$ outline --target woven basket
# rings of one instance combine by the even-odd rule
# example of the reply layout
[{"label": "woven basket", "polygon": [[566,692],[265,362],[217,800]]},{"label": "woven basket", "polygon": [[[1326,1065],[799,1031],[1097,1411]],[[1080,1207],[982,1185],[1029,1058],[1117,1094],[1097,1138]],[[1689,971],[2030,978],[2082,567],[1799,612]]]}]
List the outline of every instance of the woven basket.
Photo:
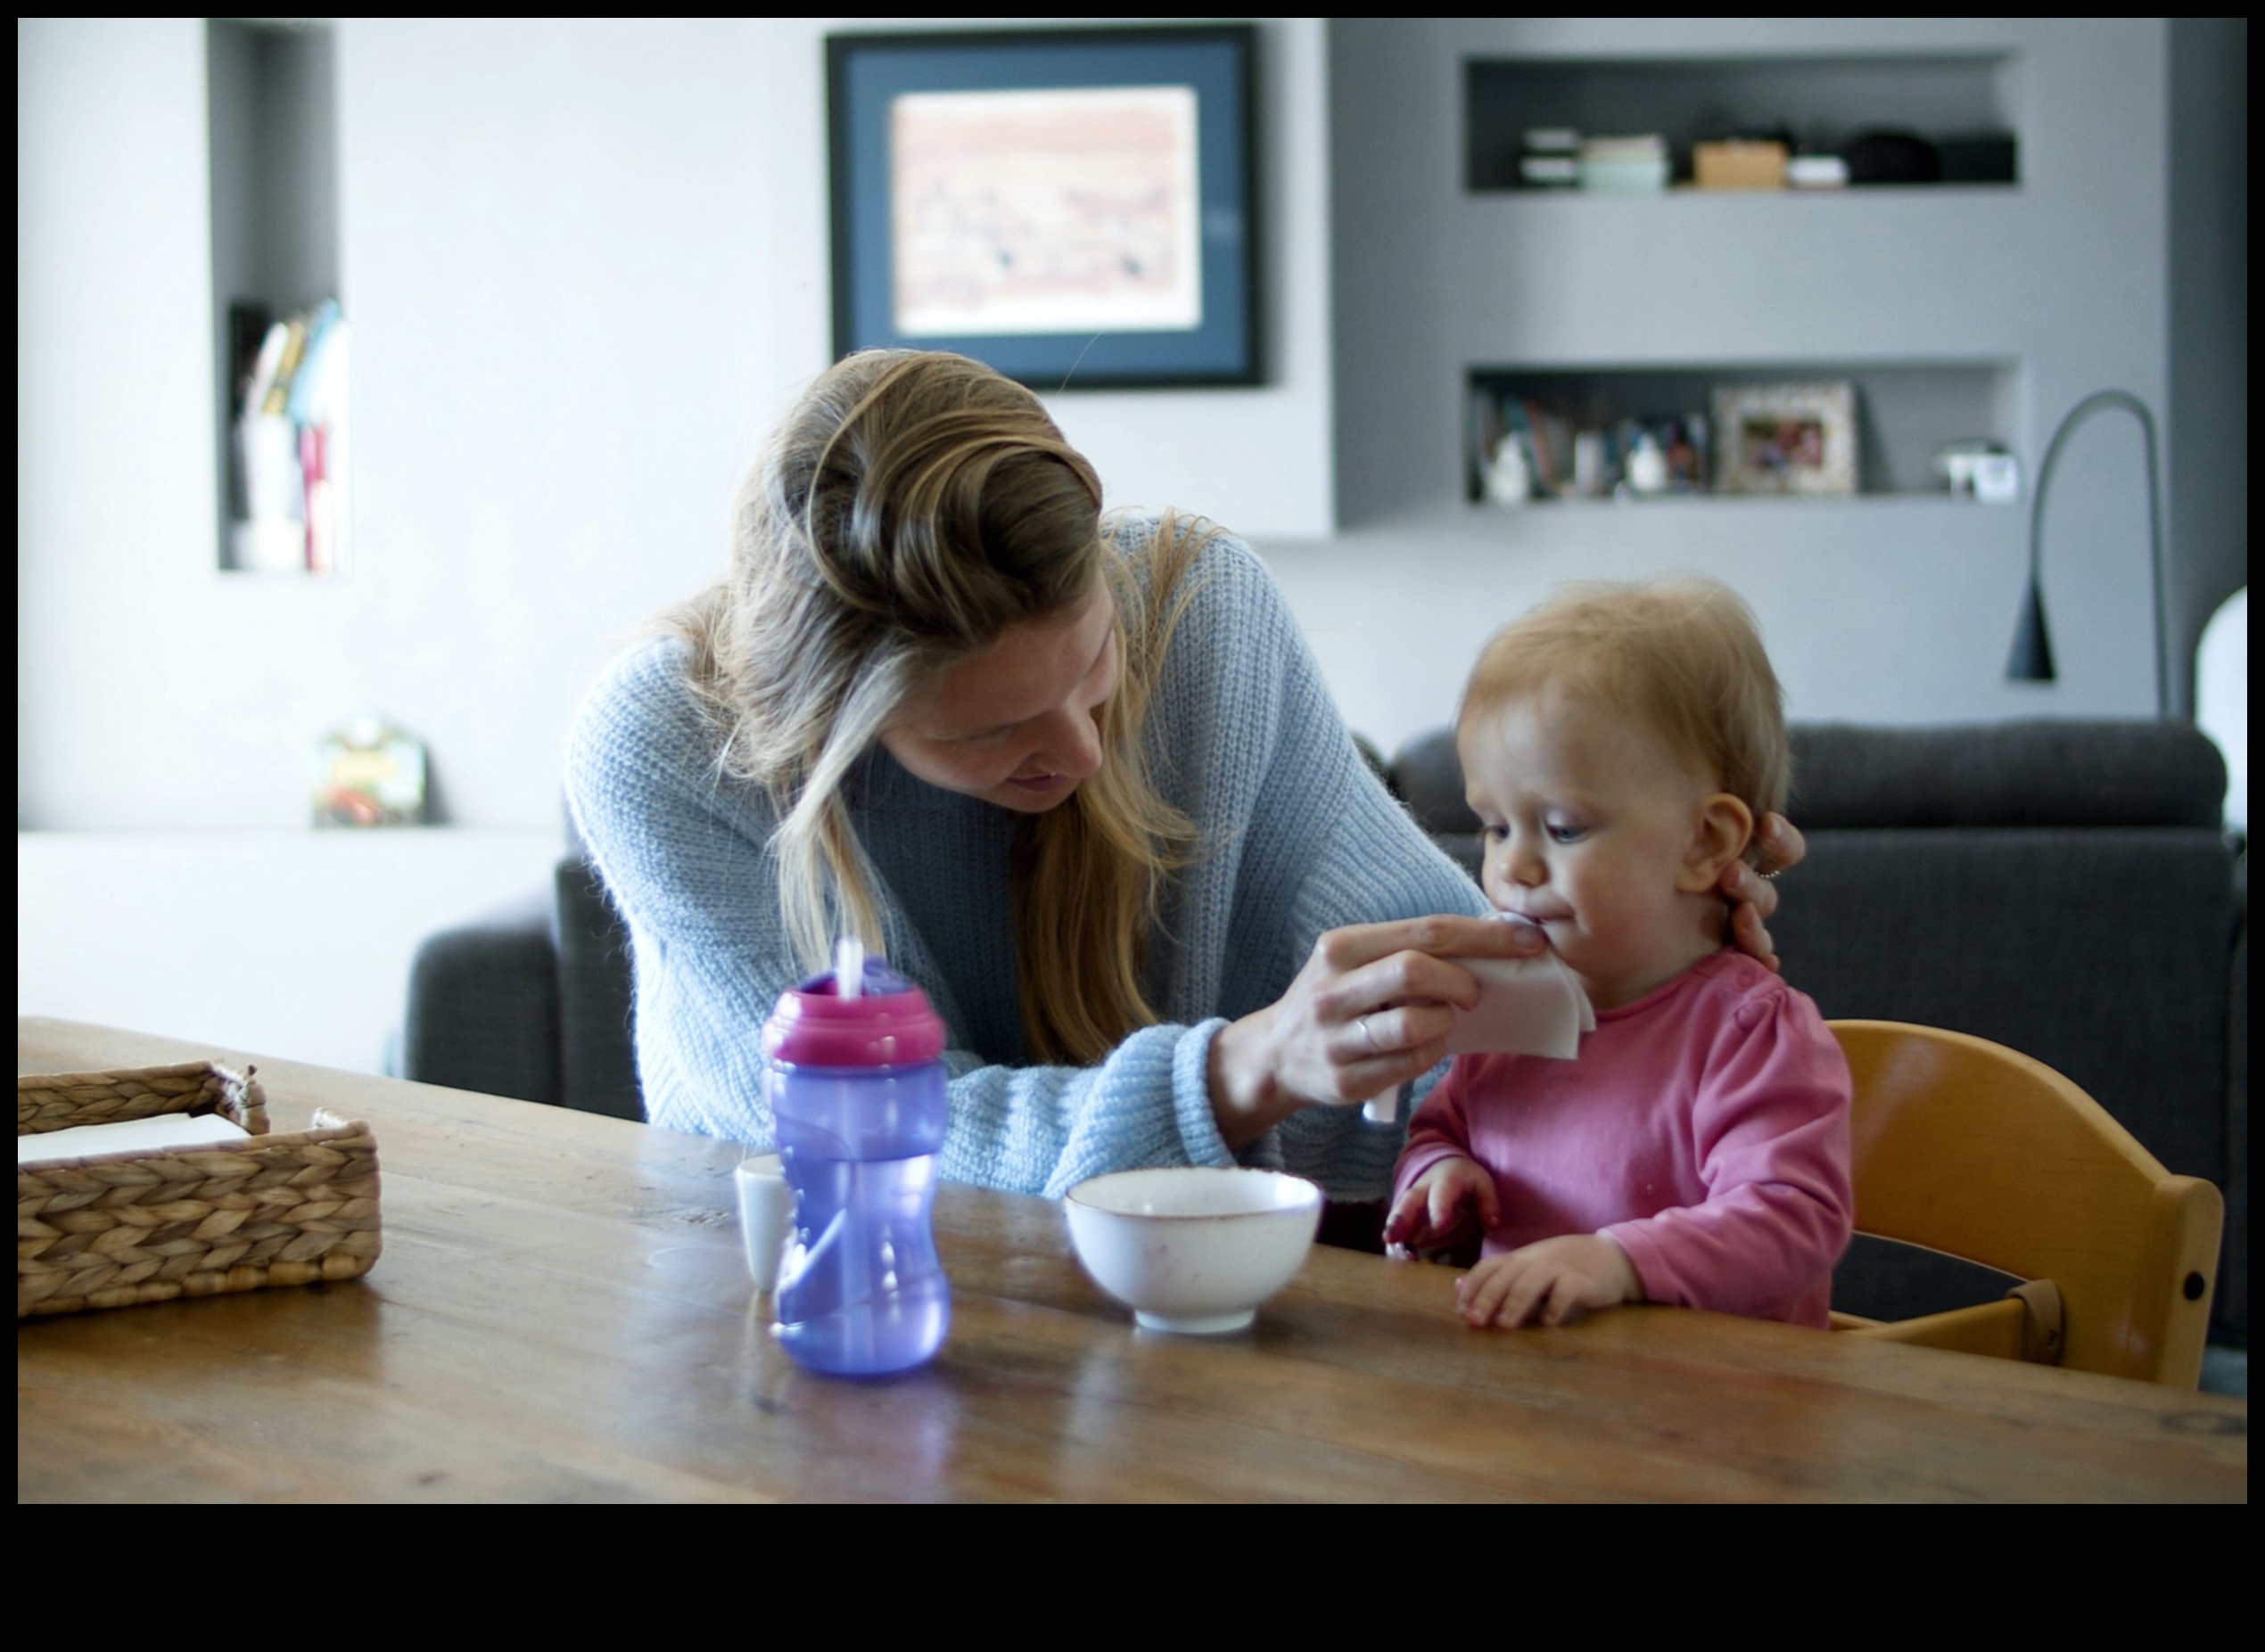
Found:
[{"label": "woven basket", "polygon": [[269,1136],[263,1093],[249,1068],[242,1074],[207,1062],[165,1067],[19,1078],[19,1136],[166,1114],[218,1114],[244,1128],[253,1139],[237,1144],[109,1154],[19,1167],[19,1318],[352,1278],[368,1271],[381,1250],[375,1142],[368,1126],[317,1112],[314,1128],[297,1134]]}]

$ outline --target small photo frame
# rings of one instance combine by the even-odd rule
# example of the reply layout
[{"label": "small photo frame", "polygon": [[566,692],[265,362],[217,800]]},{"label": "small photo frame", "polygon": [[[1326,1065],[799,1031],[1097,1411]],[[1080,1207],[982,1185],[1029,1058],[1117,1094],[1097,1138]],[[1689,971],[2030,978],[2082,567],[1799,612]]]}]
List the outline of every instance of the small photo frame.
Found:
[{"label": "small photo frame", "polygon": [[1857,491],[1857,461],[1854,387],[1846,382],[1807,384],[1721,386],[1713,390],[1713,428],[1717,457],[1717,489],[1729,494],[1849,496]]},{"label": "small photo frame", "polygon": [[885,346],[950,350],[976,358],[1036,390],[1248,384],[1260,382],[1253,26],[834,35],[827,37],[835,355]]}]

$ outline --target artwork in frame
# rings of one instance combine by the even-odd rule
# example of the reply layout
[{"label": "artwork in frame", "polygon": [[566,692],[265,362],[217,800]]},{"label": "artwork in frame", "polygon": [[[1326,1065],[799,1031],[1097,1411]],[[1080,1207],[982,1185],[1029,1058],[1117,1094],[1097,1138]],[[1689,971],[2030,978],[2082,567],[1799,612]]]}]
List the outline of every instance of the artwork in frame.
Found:
[{"label": "artwork in frame", "polygon": [[1261,375],[1252,25],[835,35],[828,37],[835,355],[883,346],[956,350],[1038,390],[1258,383]]},{"label": "artwork in frame", "polygon": [[1858,490],[1855,392],[1848,382],[1802,384],[1720,386],[1713,390],[1713,423],[1718,465],[1717,488],[1724,493],[1849,496]]}]

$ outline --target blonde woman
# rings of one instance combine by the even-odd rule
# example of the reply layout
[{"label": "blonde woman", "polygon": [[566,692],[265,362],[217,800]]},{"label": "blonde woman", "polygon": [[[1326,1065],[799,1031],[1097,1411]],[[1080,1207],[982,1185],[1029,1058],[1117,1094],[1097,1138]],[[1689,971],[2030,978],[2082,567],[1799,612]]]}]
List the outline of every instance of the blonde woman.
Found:
[{"label": "blonde woman", "polygon": [[[1093,1173],[1155,1163],[1270,1163],[1313,1177],[1335,1198],[1377,1199],[1388,1188],[1404,1127],[1367,1122],[1357,1103],[1437,1067],[1454,1007],[1475,1002],[1476,981],[1449,959],[1532,949],[1392,801],[1361,761],[1284,603],[1253,553],[1223,532],[1174,516],[1101,518],[1100,481],[1026,390],[963,358],[902,350],[855,355],[818,378],[742,487],[728,574],[610,670],[584,704],[571,743],[567,791],[579,829],[632,935],[638,1067],[648,1117],[655,1123],[767,1146],[758,1031],[780,991],[826,966],[835,935],[852,931],[928,992],[948,1028],[951,1116],[943,1169],[952,1179],[1051,1196]],[[1742,866],[1725,876],[1742,945],[1766,958],[1772,892]],[[1799,838],[1774,818],[1781,861],[1799,857]]]}]

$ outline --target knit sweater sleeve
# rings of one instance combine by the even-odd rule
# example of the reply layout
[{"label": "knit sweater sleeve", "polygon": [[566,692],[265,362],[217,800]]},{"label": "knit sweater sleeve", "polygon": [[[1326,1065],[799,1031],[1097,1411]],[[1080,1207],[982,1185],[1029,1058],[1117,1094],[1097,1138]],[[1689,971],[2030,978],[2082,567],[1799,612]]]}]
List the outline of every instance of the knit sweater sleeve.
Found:
[{"label": "knit sweater sleeve", "polygon": [[[1204,834],[1200,862],[1183,875],[1170,926],[1180,938],[1180,979],[1208,1013],[1233,1018],[1279,1001],[1328,929],[1442,913],[1481,915],[1488,906],[1474,883],[1431,842],[1361,759],[1288,604],[1255,553],[1223,538],[1198,567],[1206,599],[1190,614],[1194,637],[1175,642],[1171,697],[1159,696],[1150,747]],[[1409,1087],[1394,1124],[1372,1124],[1359,1107],[1305,1107],[1241,1155],[1246,1163],[1281,1167],[1317,1180],[1333,1199],[1374,1200],[1387,1195],[1410,1113],[1447,1068],[1444,1064]]]}]

